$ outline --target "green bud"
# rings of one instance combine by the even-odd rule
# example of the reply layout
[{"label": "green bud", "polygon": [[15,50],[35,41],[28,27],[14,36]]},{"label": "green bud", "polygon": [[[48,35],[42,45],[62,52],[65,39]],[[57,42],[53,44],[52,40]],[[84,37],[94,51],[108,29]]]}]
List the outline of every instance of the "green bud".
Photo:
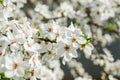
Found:
[{"label": "green bud", "polygon": [[36,34],[38,36],[42,35],[41,34],[40,31],[37,31]]}]

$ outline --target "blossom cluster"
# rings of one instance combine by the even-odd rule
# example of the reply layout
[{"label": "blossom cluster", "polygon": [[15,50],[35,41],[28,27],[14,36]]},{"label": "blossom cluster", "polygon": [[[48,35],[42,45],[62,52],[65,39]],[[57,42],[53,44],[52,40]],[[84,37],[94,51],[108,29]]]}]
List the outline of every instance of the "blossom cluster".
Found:
[{"label": "blossom cluster", "polygon": [[[0,79],[4,80],[8,79],[9,80],[13,79],[14,80],[62,80],[65,74],[60,65],[66,65],[70,67],[70,71],[73,76],[74,80],[91,80],[93,79],[84,69],[81,62],[80,62],[75,59],[80,58],[80,54],[84,54],[85,58],[90,59],[96,65],[98,65],[104,68],[101,79],[104,80],[106,79],[111,80],[117,80],[116,76],[120,77],[120,70],[119,66],[120,62],[119,60],[115,61],[111,53],[106,47],[106,45],[110,45],[115,40],[120,38],[120,30],[119,13],[120,15],[119,9],[120,1],[116,0],[59,0],[45,0],[47,1],[41,0],[42,1],[36,0],[0,0]],[[103,54],[99,54],[99,45],[101,49],[102,47]]]}]

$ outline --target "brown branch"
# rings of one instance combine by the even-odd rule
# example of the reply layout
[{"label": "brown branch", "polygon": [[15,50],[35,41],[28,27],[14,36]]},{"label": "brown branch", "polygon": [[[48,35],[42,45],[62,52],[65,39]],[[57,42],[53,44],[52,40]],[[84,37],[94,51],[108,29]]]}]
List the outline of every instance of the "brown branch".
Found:
[{"label": "brown branch", "polygon": [[35,39],[37,42],[42,41],[54,43],[56,43],[56,40],[51,40],[43,38],[35,38]]}]

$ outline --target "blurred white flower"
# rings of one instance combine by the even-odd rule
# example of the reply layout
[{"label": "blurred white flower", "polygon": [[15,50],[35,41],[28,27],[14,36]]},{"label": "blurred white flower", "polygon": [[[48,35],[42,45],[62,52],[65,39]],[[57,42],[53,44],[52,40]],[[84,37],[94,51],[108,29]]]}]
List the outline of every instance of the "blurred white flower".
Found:
[{"label": "blurred white flower", "polygon": [[53,34],[53,30],[56,28],[52,25],[54,24],[49,23],[47,24],[43,24],[39,25],[41,30],[41,35],[43,38],[47,38],[51,40],[54,40],[56,36],[54,32]]},{"label": "blurred white flower", "polygon": [[8,77],[15,77],[13,76],[22,77],[24,76],[24,71],[27,67],[25,66],[29,64],[26,64],[23,60],[23,55],[22,57],[21,53],[14,53],[10,55],[6,55],[5,58],[5,69],[6,67],[5,76]]},{"label": "blurred white flower", "polygon": [[63,61],[64,65],[66,61],[69,61],[73,58],[79,57],[78,56],[76,49],[76,48],[73,47],[73,46],[69,41],[65,40],[62,42],[58,42],[57,45],[58,46],[56,50],[56,54],[59,56],[63,56],[64,57]]},{"label": "blurred white flower", "polygon": [[82,44],[80,48],[83,49],[84,52],[86,57],[89,57],[92,53],[93,48],[94,49],[93,45],[91,43],[85,44],[87,43],[83,44]]},{"label": "blurred white flower", "polygon": [[24,47],[26,51],[30,52],[39,53],[37,52],[41,49],[41,45],[35,42],[33,39],[30,38],[24,43]]}]

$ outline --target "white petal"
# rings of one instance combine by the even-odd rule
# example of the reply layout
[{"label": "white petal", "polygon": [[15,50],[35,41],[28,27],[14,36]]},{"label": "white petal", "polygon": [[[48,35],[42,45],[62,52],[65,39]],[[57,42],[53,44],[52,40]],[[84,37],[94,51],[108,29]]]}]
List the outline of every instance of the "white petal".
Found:
[{"label": "white petal", "polygon": [[91,55],[92,51],[94,48],[92,44],[88,44],[84,50],[84,52],[90,55]]},{"label": "white petal", "polygon": [[18,43],[21,44],[25,43],[26,39],[25,40],[25,35],[21,33],[15,36]]},{"label": "white petal", "polygon": [[91,50],[86,48],[85,47],[84,51],[86,54],[91,55]]},{"label": "white petal", "polygon": [[15,52],[13,51],[18,51],[19,49],[19,45],[16,43],[14,43],[10,45],[10,46],[11,51]]},{"label": "white petal", "polygon": [[64,53],[65,52],[63,48],[59,48],[58,47],[57,52],[56,54],[60,56],[62,56]]},{"label": "white petal", "polygon": [[19,54],[14,54],[15,57],[14,58],[13,56],[14,62],[18,63],[18,64],[23,62],[23,58],[22,54],[18,53]]},{"label": "white petal", "polygon": [[73,43],[73,47],[77,49],[79,46],[77,43]]},{"label": "white petal", "polygon": [[28,50],[29,49],[27,41],[26,43],[25,41],[24,46],[25,50]]},{"label": "white petal", "polygon": [[11,32],[7,32],[7,35],[8,39],[13,40],[14,38],[12,33]]},{"label": "white petal", "polygon": [[72,53],[65,53],[64,56],[65,61],[69,61],[73,58],[69,55]]},{"label": "white petal", "polygon": [[30,64],[28,64],[29,62],[28,61],[24,61],[21,65],[21,67],[24,67],[25,69],[30,67]]},{"label": "white petal", "polygon": [[14,76],[14,71],[5,71],[5,76],[10,78]]},{"label": "white petal", "polygon": [[66,62],[64,58],[63,58],[62,62],[63,64],[64,66]]},{"label": "white petal", "polygon": [[29,79],[32,80],[37,80],[35,76],[33,76]]},{"label": "white petal", "polygon": [[81,44],[85,44],[86,43],[86,39],[82,37],[78,38],[78,43]]},{"label": "white petal", "polygon": [[41,49],[41,45],[36,43],[32,45],[32,48],[35,50]]},{"label": "white petal", "polygon": [[92,50],[94,49],[94,46],[92,44],[88,44],[90,45],[87,45],[87,49],[88,48]]},{"label": "white petal", "polygon": [[69,27],[69,28],[71,31],[75,31],[75,28],[72,22]]},{"label": "white petal", "polygon": [[6,56],[5,59],[5,67],[10,70],[14,69],[13,68],[13,62],[12,58],[9,58],[9,56]]},{"label": "white petal", "polygon": [[19,68],[15,70],[15,75],[19,77],[23,77],[24,75],[24,69],[20,67]]},{"label": "white petal", "polygon": [[78,54],[76,50],[72,50],[71,54],[70,55],[75,58],[79,57],[78,56]]},{"label": "white petal", "polygon": [[52,44],[51,43],[47,43],[49,44],[45,45],[47,50],[51,50],[52,48]]},{"label": "white petal", "polygon": [[56,34],[49,34],[48,37],[50,40],[54,40],[56,36],[54,35]]}]

